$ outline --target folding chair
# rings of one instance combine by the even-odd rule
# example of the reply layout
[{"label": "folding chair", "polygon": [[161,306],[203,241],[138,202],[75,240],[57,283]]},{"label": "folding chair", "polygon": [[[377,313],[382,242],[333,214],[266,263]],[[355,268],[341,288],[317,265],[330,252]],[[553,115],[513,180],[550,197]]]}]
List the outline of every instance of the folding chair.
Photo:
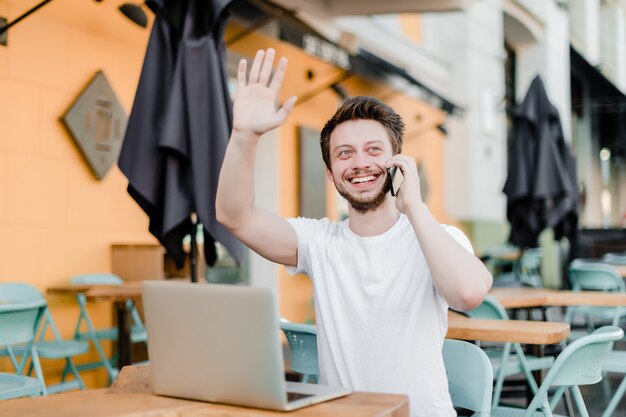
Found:
[{"label": "folding chair", "polygon": [[[534,394],[537,392],[538,387],[532,372],[542,370],[549,369],[552,365],[554,361],[554,357],[539,357],[525,354],[520,344],[509,342],[499,346],[485,349],[493,367],[493,376],[495,380],[492,403],[494,407],[499,404],[505,377],[523,374],[528,385]],[[466,312],[467,316],[474,318],[500,320],[509,320],[507,312],[497,299],[491,295],[487,295],[482,304],[471,310]]]},{"label": "folding chair", "polygon": [[287,339],[291,355],[291,369],[295,372],[302,374],[301,382],[310,382],[317,383],[319,372],[318,365],[317,336],[316,327],[313,325],[281,321],[280,326]]},{"label": "folding chair", "polygon": [[[618,292],[626,291],[623,279],[611,266],[576,259],[569,268],[569,277],[573,290],[580,290]],[[587,320],[587,332],[575,331],[572,340],[594,330],[598,321],[609,322],[614,326],[619,326],[620,321],[626,316],[626,307],[595,307],[577,306],[569,309],[565,320],[571,323],[577,315],[584,315]],[[602,365],[603,372],[626,374],[626,351],[617,351],[612,349],[605,355]],[[601,417],[608,417],[613,414],[626,390],[626,375],[615,392]],[[609,262],[617,263],[619,254],[606,254],[603,259]]]},{"label": "folding chair", "polygon": [[[4,300],[0,293],[0,342],[0,346],[5,346],[7,352],[16,373],[0,372],[0,400],[28,396],[46,395],[46,390],[42,372],[34,342],[38,328],[46,306],[45,300],[25,303],[16,303]],[[36,378],[22,375],[29,356],[36,372]],[[29,354],[22,354],[19,362],[11,347],[17,344],[25,344],[25,350]]]},{"label": "folding chair", "polygon": [[[590,417],[578,386],[598,383],[602,378],[602,364],[603,358],[613,342],[622,338],[624,333],[622,329],[614,326],[605,326],[575,341],[564,349],[555,361],[528,407],[524,409],[505,407],[492,407],[491,417],[524,417],[539,416],[558,417],[551,412],[563,395],[566,389],[570,390],[581,417]],[[549,396],[549,390],[553,387],[557,387],[550,400]]]},{"label": "folding chair", "polygon": [[493,374],[491,364],[485,352],[474,344],[458,340],[445,339],[442,352],[448,380],[450,396],[454,407],[460,415],[465,415],[461,410],[470,410],[475,417],[481,416],[489,417],[491,412]]},{"label": "folding chair", "polygon": [[541,248],[528,248],[523,251],[519,260],[513,265],[513,271],[494,276],[494,287],[512,287],[521,286],[539,288],[543,288],[543,280],[540,273],[542,254]]},{"label": "folding chair", "polygon": [[626,252],[622,252],[624,253],[606,253],[602,258],[604,262],[621,265],[626,265]]},{"label": "folding chair", "polygon": [[[65,382],[66,374],[64,373],[60,384],[52,385],[46,387],[48,393],[56,393],[76,389],[84,390],[85,386],[71,358],[89,352],[89,346],[87,342],[71,340],[63,340],[54,322],[51,314],[46,304],[40,328],[38,330],[35,343],[35,347],[40,358],[53,359],[65,359],[65,364],[71,371],[74,376],[74,380]],[[12,302],[34,302],[45,301],[44,297],[37,288],[28,284],[20,283],[2,283],[0,286],[0,298]],[[30,354],[26,345],[16,345],[11,348],[16,356],[24,356]],[[50,328],[53,338],[52,340],[44,340],[48,328]],[[32,363],[28,373],[30,374],[33,368]],[[3,354],[8,353],[4,350]]]},{"label": "folding chair", "polygon": [[[99,361],[78,365],[79,370],[86,370],[104,367],[108,373],[110,381],[114,380],[119,371],[115,366],[116,358],[116,354],[108,359],[100,342],[104,340],[116,341],[118,337],[118,332],[117,328],[113,327],[102,329],[96,329],[87,311],[87,301],[85,293],[77,293],[76,298],[79,305],[80,312],[75,331],[74,340],[82,340],[91,341],[94,346],[100,359]],[[98,273],[96,274],[85,274],[73,277],[70,282],[75,285],[85,284],[102,285],[123,285],[123,280],[114,274],[104,273]],[[147,342],[147,333],[139,314],[133,302],[129,300],[126,307],[131,313],[133,323],[131,331],[131,343]],[[63,374],[68,372],[67,366]],[[81,330],[85,324],[86,330]]]},{"label": "folding chair", "polygon": [[[568,271],[571,286],[573,291],[594,291],[617,292],[626,292],[626,287],[623,279],[613,267],[595,262],[588,262],[581,260],[573,260]],[[598,323],[619,326],[619,322],[626,316],[626,308],[622,307],[605,307],[576,306],[568,308],[565,319],[568,324],[573,324],[577,317],[583,316],[585,320],[586,330],[573,330],[570,336],[570,340],[574,340],[582,336],[590,333],[594,331]]]}]

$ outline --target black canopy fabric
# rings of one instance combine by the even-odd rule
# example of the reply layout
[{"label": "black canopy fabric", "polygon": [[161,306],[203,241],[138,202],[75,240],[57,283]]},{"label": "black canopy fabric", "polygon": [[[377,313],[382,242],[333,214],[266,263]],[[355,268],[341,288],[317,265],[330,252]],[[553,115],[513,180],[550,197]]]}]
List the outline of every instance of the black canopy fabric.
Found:
[{"label": "black canopy fabric", "polygon": [[513,110],[513,134],[508,165],[508,175],[504,189],[507,199],[507,216],[511,226],[509,241],[520,247],[536,247],[539,234],[546,228],[554,228],[556,240],[564,236],[574,241],[578,218],[578,197],[575,160],[564,140],[562,128],[557,109],[550,103],[540,77],[536,76],[532,83],[522,103]]},{"label": "black canopy fabric", "polygon": [[192,233],[191,213],[196,212],[205,232],[205,252],[207,263],[212,266],[217,258],[214,241],[220,241],[237,261],[241,261],[243,250],[241,244],[223,227],[217,222],[215,215],[215,198],[219,175],[232,124],[232,105],[228,94],[223,33],[227,22],[230,0],[148,0],[147,4],[156,14],[138,87],[119,160],[119,167],[129,181],[128,192],[150,218],[150,231],[163,245],[181,268],[186,257],[182,246],[183,236]]}]

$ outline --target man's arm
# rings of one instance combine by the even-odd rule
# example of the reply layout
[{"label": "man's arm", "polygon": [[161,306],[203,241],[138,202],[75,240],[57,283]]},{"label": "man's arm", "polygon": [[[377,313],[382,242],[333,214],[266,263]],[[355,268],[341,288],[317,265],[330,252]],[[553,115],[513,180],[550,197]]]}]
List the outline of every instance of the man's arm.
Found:
[{"label": "man's arm", "polygon": [[220,174],[216,199],[216,212],[217,220],[226,227],[241,241],[262,256],[272,261],[294,267],[297,263],[297,239],[295,231],[287,221],[274,214],[255,206],[254,198],[254,166],[257,144],[261,135],[280,126],[294,107],[296,98],[292,97],[286,101],[280,109],[276,110],[276,103],[287,65],[287,60],[282,57],[270,83],[270,79],[274,57],[274,50],[270,49],[266,51],[258,51],[253,62],[248,79],[246,79],[247,64],[245,60],[240,61],[238,71],[238,89],[233,108],[233,129]]},{"label": "man's arm", "polygon": [[419,183],[415,161],[411,158],[401,155],[396,155],[387,162],[387,166],[398,166],[404,175],[405,180],[396,199],[396,207],[407,216],[413,227],[434,280],[434,284],[449,306],[458,310],[464,311],[474,308],[480,304],[491,287],[492,283],[492,276],[481,261],[475,256],[464,248],[437,222],[421,199]]}]

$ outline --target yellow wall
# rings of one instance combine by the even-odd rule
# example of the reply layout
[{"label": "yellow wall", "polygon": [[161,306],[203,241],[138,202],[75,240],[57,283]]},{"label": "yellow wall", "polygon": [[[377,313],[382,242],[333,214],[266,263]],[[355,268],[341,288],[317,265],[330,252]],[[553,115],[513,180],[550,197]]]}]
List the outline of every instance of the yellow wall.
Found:
[{"label": "yellow wall", "polygon": [[[126,192],[126,180],[115,165],[101,182],[95,179],[77,147],[59,120],[97,70],[103,70],[127,114],[131,107],[140,72],[149,32],[133,25],[114,9],[117,5],[101,5],[92,1],[56,0],[9,30],[7,47],[0,47],[0,282],[19,281],[35,285],[43,291],[50,285],[66,283],[71,276],[81,273],[111,271],[110,244],[124,242],[154,242],[147,232],[147,218]],[[49,297],[52,312],[64,335],[71,336],[78,312],[72,299]],[[0,0],[0,15],[11,21],[36,3]],[[101,325],[110,324],[111,313],[109,305],[94,305],[94,316]],[[91,386],[101,386],[105,381],[103,372],[87,372],[84,379]],[[44,361],[43,366],[47,378],[64,365],[58,361]]]}]

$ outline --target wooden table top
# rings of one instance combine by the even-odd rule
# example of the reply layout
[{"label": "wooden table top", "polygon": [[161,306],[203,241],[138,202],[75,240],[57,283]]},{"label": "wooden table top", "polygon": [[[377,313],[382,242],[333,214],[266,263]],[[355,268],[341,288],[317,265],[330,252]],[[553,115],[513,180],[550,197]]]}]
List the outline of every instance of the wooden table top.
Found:
[{"label": "wooden table top", "polygon": [[597,291],[566,291],[545,289],[527,288],[494,288],[489,293],[497,298],[505,308],[526,308],[550,306],[573,306],[578,305],[601,306],[626,306],[626,293],[612,293]]},{"label": "wooden table top", "polygon": [[343,417],[348,416],[371,417],[409,417],[408,397],[403,395],[356,392],[348,396],[286,413],[180,399],[155,395],[151,393],[149,366],[131,366],[123,368],[110,390],[91,390],[52,395],[46,397],[17,399],[2,402],[2,416],[48,417],[217,417]]},{"label": "wooden table top", "polygon": [[491,320],[470,318],[449,310],[448,319],[448,331],[446,338],[476,341],[507,342],[515,342],[540,345],[559,343],[570,336],[570,327],[568,323],[519,320]]},{"label": "wooden table top", "polygon": [[57,285],[47,288],[47,294],[56,295],[69,295],[74,296],[80,293],[85,293],[88,301],[118,301],[122,299],[137,299],[141,298],[141,287],[142,281],[125,282],[121,285],[84,284],[73,284]]},{"label": "wooden table top", "polygon": [[141,282],[133,282],[119,286],[93,287],[86,292],[86,300],[94,302],[121,302],[129,299],[140,300],[142,296],[142,289]]}]

